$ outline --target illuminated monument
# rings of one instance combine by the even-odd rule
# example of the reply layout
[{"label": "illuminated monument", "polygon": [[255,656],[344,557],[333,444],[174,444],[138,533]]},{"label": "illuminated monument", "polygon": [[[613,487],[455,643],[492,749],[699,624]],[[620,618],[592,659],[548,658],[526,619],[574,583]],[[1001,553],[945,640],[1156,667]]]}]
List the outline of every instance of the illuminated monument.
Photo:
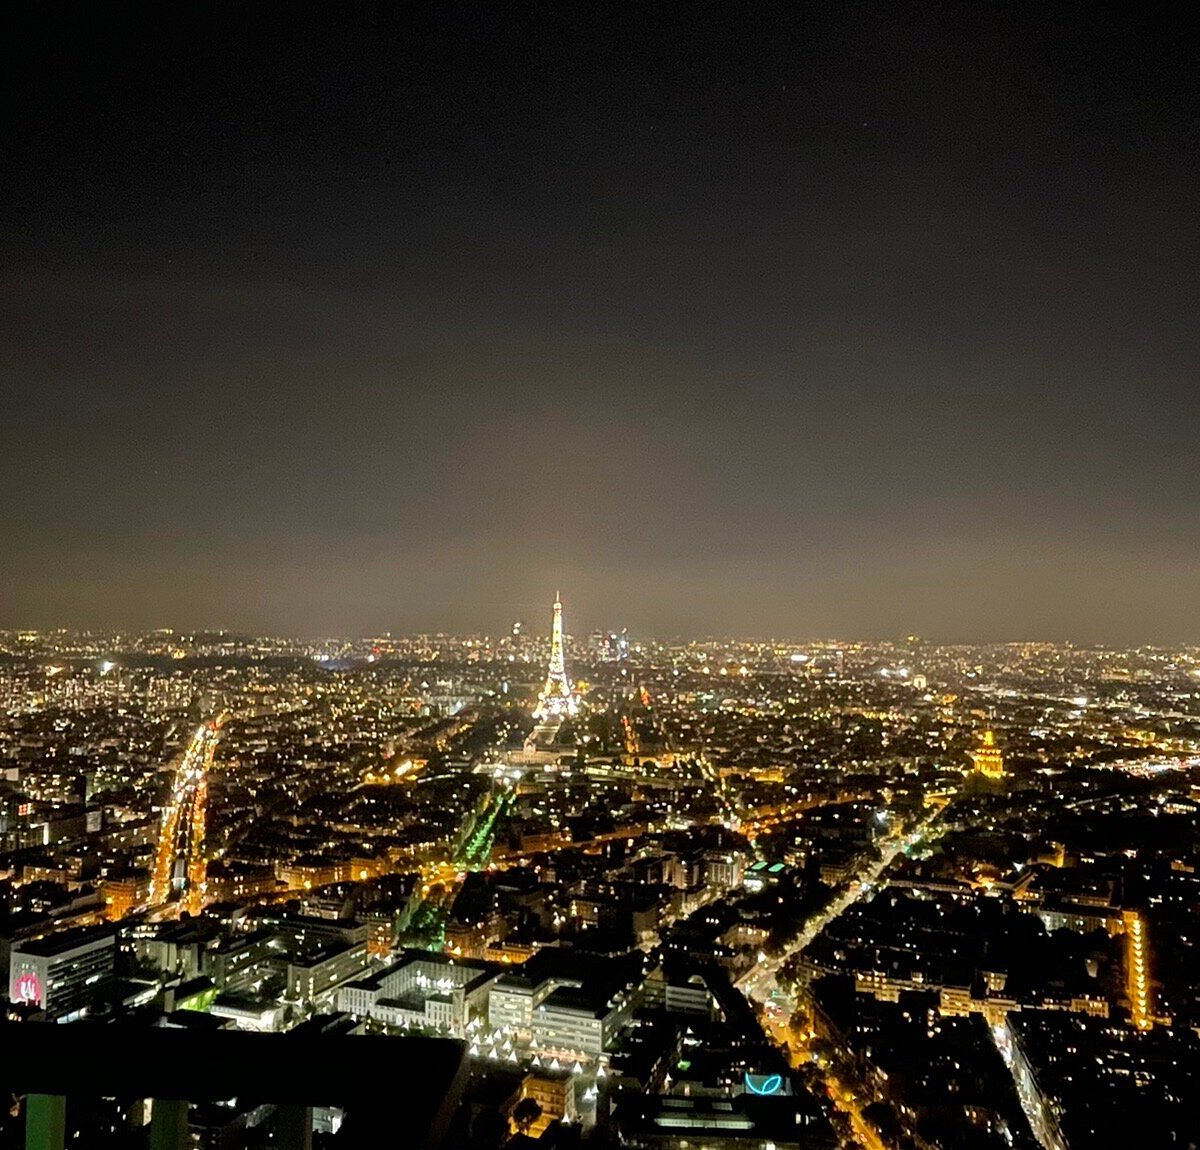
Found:
[{"label": "illuminated monument", "polygon": [[562,605],[557,592],[553,608],[553,618],[550,659],[546,681],[539,695],[537,706],[533,713],[535,719],[540,721],[560,719],[577,714],[579,701],[566,672],[565,665],[562,616]]},{"label": "illuminated monument", "polygon": [[982,733],[979,747],[970,754],[976,769],[988,779],[1002,779],[1004,775],[1003,755],[1000,749],[996,744],[994,732],[990,729],[985,729]]}]

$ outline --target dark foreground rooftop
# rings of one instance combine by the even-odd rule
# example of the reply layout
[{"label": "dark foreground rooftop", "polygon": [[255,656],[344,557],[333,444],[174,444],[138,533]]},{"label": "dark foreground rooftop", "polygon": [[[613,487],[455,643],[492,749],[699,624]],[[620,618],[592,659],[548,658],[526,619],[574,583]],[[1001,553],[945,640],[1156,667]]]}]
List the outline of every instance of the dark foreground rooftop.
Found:
[{"label": "dark foreground rooftop", "polygon": [[467,1071],[463,1044],[450,1039],[294,1034],[259,1034],[237,1031],[203,1032],[93,1024],[0,1023],[0,1088],[18,1095],[147,1098],[201,1103],[237,1098],[240,1103],[268,1103],[288,1107],[338,1106],[347,1112],[338,1142],[350,1150],[389,1143],[403,1126],[407,1146],[437,1147],[456,1106]]}]

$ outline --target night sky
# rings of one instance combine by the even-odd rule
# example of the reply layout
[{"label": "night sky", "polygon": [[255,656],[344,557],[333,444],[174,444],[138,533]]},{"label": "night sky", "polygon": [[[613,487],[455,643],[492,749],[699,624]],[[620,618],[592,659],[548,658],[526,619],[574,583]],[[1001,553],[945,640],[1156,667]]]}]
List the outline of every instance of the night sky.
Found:
[{"label": "night sky", "polygon": [[627,625],[634,633],[1108,641],[1200,643],[1200,141],[1194,40],[1159,6],[1150,21],[1097,4],[675,4],[615,16],[606,4],[398,6],[386,22],[332,5],[318,23],[292,6],[223,4],[157,17],[138,4],[9,7],[0,331],[0,626],[232,627],[302,634],[501,629],[518,616],[543,629],[559,585],[574,630]]}]

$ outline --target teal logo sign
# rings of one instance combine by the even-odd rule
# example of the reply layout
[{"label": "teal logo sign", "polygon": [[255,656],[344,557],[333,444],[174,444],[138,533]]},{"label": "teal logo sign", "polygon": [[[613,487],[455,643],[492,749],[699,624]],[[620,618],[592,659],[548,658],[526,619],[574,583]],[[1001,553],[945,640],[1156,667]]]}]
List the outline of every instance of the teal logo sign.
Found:
[{"label": "teal logo sign", "polygon": [[776,1095],[781,1092],[783,1085],[783,1078],[780,1074],[764,1075],[753,1074],[746,1072],[744,1078],[745,1089],[749,1093],[762,1096]]}]

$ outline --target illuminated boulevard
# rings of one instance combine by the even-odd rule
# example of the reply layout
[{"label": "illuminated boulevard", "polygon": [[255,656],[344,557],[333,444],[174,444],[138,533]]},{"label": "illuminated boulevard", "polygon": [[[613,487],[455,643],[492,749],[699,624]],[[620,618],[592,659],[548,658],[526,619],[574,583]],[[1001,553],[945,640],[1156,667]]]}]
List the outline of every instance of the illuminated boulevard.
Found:
[{"label": "illuminated boulevard", "polygon": [[1056,1123],[1036,1085],[1019,1055],[1011,1029],[1006,1023],[991,1027],[991,1035],[1000,1057],[1012,1076],[1018,1099],[1034,1134],[1045,1150],[1067,1150]]},{"label": "illuminated boulevard", "polygon": [[488,865],[494,845],[497,825],[510,808],[515,798],[515,790],[505,787],[483,794],[476,810],[467,821],[450,860],[427,864],[421,868],[421,883],[414,891],[402,919],[406,930],[436,947],[444,945],[445,925],[456,895],[468,871],[483,869]]},{"label": "illuminated boulevard", "polygon": [[761,1020],[766,1034],[788,1050],[793,1066],[799,1069],[817,1067],[833,1108],[844,1116],[857,1143],[868,1150],[889,1150],[887,1145],[863,1115],[863,1109],[870,1101],[855,1086],[844,1081],[827,1058],[820,1058],[810,1046],[814,1033],[806,1004],[781,986],[778,976],[786,962],[802,954],[823,929],[865,896],[873,893],[879,880],[899,855],[906,853],[928,836],[951,799],[941,794],[932,799],[933,808],[907,833],[898,825],[879,844],[879,857],[867,863],[837,892],[832,900],[808,920],[798,935],[781,953],[771,959],[764,956],[738,983],[739,989],[761,1008]]},{"label": "illuminated boulevard", "polygon": [[208,774],[211,768],[225,715],[221,715],[197,729],[183,755],[176,774],[170,799],[164,813],[156,852],[149,899],[151,907],[199,914],[203,908],[207,863],[204,851],[206,824]]}]

